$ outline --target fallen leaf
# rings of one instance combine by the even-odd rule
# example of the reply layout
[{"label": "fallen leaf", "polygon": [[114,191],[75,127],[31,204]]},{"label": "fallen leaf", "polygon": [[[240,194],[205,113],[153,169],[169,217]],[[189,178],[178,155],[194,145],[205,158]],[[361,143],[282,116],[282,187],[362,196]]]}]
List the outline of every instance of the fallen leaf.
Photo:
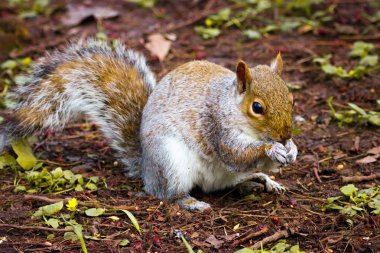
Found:
[{"label": "fallen leaf", "polygon": [[213,248],[217,248],[221,247],[224,242],[225,241],[219,240],[213,235],[209,236],[205,241],[208,243],[209,243],[215,247]]},{"label": "fallen leaf", "polygon": [[377,161],[377,156],[368,156],[366,157],[365,157],[361,159],[356,161],[357,164],[365,164],[372,163]]},{"label": "fallen leaf", "polygon": [[135,217],[130,211],[126,210],[120,210],[125,213],[131,221],[134,226],[141,236],[141,232],[137,219]]},{"label": "fallen leaf", "polygon": [[16,160],[21,167],[26,170],[30,170],[34,166],[37,164],[37,160],[35,156],[34,156],[31,148],[29,144],[26,139],[20,139],[18,140],[13,140],[11,144],[14,151],[18,156]]},{"label": "fallen leaf", "polygon": [[90,17],[94,17],[96,19],[107,19],[115,17],[119,15],[118,11],[108,7],[98,6],[88,7],[84,6],[68,5],[67,10],[68,8],[66,15],[64,15],[61,19],[61,21],[64,25],[69,27],[78,25],[79,24],[84,20]]},{"label": "fallen leaf", "polygon": [[240,234],[238,233],[234,233],[236,234],[227,235],[223,235],[219,237],[222,238],[226,241],[231,241],[240,236]]},{"label": "fallen leaf", "polygon": [[367,151],[368,154],[379,155],[380,155],[380,146],[373,148]]},{"label": "fallen leaf", "polygon": [[91,209],[87,209],[85,212],[86,215],[92,217],[96,217],[101,215],[104,214],[105,210],[104,208],[89,208]]},{"label": "fallen leaf", "polygon": [[149,42],[145,44],[145,47],[150,51],[152,55],[156,56],[162,62],[169,52],[172,43],[171,41],[166,39],[162,34],[156,33],[148,36],[148,40]]}]

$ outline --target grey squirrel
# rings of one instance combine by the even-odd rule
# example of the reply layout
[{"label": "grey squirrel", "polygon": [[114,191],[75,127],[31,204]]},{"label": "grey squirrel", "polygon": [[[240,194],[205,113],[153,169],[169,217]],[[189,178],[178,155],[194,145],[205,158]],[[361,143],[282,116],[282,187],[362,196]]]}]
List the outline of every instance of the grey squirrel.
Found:
[{"label": "grey squirrel", "polygon": [[81,45],[73,44],[61,52],[56,52],[46,57],[44,61],[34,67],[29,84],[20,90],[20,95],[25,98],[18,104],[11,119],[0,126],[0,152],[12,141],[49,129],[60,129],[73,117],[84,114],[97,125],[124,165],[129,176],[143,178],[146,192],[159,198],[175,200],[183,207],[190,210],[204,210],[210,208],[209,204],[195,199],[188,194],[196,185],[206,192],[209,192],[239,185],[251,180],[258,180],[263,182],[269,192],[280,192],[285,189],[265,173],[275,169],[281,164],[288,164],[295,161],[297,154],[297,148],[291,139],[293,98],[281,76],[283,65],[280,53],[270,66],[260,65],[250,69],[245,62],[239,60],[235,72],[213,63],[205,61],[193,61],[178,67],[169,73],[156,85],[156,81],[143,56],[132,50],[126,50],[122,44],[118,43],[112,48],[105,42],[90,39]]}]

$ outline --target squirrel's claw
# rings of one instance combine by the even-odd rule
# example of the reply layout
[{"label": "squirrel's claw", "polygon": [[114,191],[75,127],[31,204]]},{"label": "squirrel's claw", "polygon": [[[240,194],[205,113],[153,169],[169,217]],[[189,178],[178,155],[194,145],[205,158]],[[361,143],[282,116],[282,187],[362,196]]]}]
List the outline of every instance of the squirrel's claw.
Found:
[{"label": "squirrel's claw", "polygon": [[265,183],[265,187],[267,192],[282,193],[284,193],[286,190],[283,186],[273,180],[269,178],[270,179],[267,179]]},{"label": "squirrel's claw", "polygon": [[271,146],[271,148],[267,150],[266,151],[266,155],[272,160],[281,164],[287,164],[288,160],[287,159],[287,155],[288,151],[285,147],[285,146],[280,143],[276,142]]}]

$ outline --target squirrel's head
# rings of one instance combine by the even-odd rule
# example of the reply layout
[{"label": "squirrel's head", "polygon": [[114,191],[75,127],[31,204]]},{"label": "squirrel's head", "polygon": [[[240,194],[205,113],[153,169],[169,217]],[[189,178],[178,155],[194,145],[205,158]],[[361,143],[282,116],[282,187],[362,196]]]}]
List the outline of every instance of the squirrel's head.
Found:
[{"label": "squirrel's head", "polygon": [[281,77],[283,66],[281,55],[279,53],[276,58],[270,66],[260,65],[250,69],[244,61],[238,61],[236,72],[237,78],[237,89],[242,99],[240,106],[243,113],[252,127],[259,136],[266,140],[273,140],[279,142],[283,142],[291,138],[292,128],[293,97],[286,84]]}]

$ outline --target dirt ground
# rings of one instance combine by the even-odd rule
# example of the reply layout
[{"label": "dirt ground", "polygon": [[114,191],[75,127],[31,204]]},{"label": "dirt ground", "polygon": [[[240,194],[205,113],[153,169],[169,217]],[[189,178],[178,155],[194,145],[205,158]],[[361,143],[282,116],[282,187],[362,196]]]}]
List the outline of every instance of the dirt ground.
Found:
[{"label": "dirt ground", "polygon": [[[380,172],[380,162],[358,164],[357,160],[366,157],[366,150],[380,146],[380,133],[377,127],[355,124],[339,126],[331,118],[331,114],[326,102],[330,96],[334,96],[334,105],[339,109],[348,102],[352,102],[364,108],[376,110],[376,102],[380,93],[380,77],[378,72],[353,81],[327,77],[311,60],[315,57],[334,52],[334,63],[345,63],[352,43],[359,40],[371,42],[380,53],[380,29],[367,34],[339,34],[333,26],[321,27],[317,31],[306,33],[292,32],[271,34],[255,41],[244,40],[238,28],[224,28],[220,37],[204,41],[193,30],[194,26],[201,23],[207,15],[234,4],[229,1],[161,1],[152,8],[142,8],[126,1],[87,1],[70,1],[72,5],[97,6],[108,6],[120,13],[117,17],[102,20],[102,26],[109,39],[119,39],[129,46],[146,54],[150,65],[159,78],[180,64],[196,59],[205,59],[234,70],[237,59],[243,59],[251,65],[268,64],[281,50],[284,61],[284,78],[287,82],[299,85],[300,89],[293,92],[295,99],[294,115],[303,118],[296,123],[301,132],[293,137],[300,151],[297,161],[273,176],[289,190],[283,195],[260,193],[257,200],[246,199],[233,189],[208,195],[197,191],[193,195],[213,205],[212,212],[194,213],[183,210],[175,204],[139,194],[143,186],[141,180],[131,180],[123,175],[121,166],[116,163],[112,151],[94,125],[85,128],[83,124],[75,122],[67,126],[63,132],[50,132],[40,138],[34,146],[34,153],[41,159],[67,164],[77,163],[66,167],[86,175],[104,177],[107,186],[94,191],[86,190],[81,192],[71,191],[58,194],[40,194],[49,198],[75,197],[83,201],[93,201],[114,206],[129,206],[140,224],[142,235],[138,234],[129,221],[119,214],[120,220],[111,220],[107,214],[91,219],[79,215],[76,220],[84,225],[84,235],[97,233],[107,237],[99,240],[85,239],[88,252],[186,252],[185,246],[175,231],[180,229],[191,246],[206,252],[233,252],[245,246],[249,246],[260,240],[281,230],[287,229],[293,233],[286,239],[289,244],[299,244],[301,249],[307,252],[380,252],[380,216],[373,214],[352,216],[353,225],[346,223],[347,217],[337,212],[324,212],[320,209],[326,204],[326,198],[340,195],[339,188],[345,185],[341,180],[342,176],[369,175]],[[25,193],[14,193],[14,171],[0,169],[0,239],[7,238],[0,243],[0,252],[81,252],[80,242],[64,240],[62,231],[50,231],[35,229],[6,227],[1,224],[11,224],[23,226],[47,226],[42,220],[31,219],[31,214],[47,202],[25,199]],[[68,13],[64,7],[69,1],[51,1],[61,7],[49,17],[42,15],[26,20],[25,24],[30,33],[28,40],[23,42],[20,50],[2,53],[1,60],[29,56],[36,60],[43,55],[45,50],[64,47],[67,40],[82,39],[97,33],[97,24],[93,18],[89,18],[72,27],[62,27],[61,18]],[[363,17],[364,13],[373,14],[378,10],[369,9],[366,1],[343,1],[326,1],[316,8],[323,9],[333,3],[337,5],[333,18],[334,22],[362,31],[369,25]],[[166,58],[161,62],[144,47],[147,36],[155,32],[174,33],[176,37]],[[269,232],[233,245],[239,238],[267,227]],[[4,20],[16,14],[7,4],[1,4],[0,17]],[[379,184],[379,178],[354,184],[359,188],[373,187]],[[121,239],[128,239],[131,243],[124,247],[117,246]],[[11,111],[2,109],[0,115],[6,116]],[[56,236],[51,239],[46,236],[52,233]],[[53,169],[58,166],[52,164],[47,166]]]}]

